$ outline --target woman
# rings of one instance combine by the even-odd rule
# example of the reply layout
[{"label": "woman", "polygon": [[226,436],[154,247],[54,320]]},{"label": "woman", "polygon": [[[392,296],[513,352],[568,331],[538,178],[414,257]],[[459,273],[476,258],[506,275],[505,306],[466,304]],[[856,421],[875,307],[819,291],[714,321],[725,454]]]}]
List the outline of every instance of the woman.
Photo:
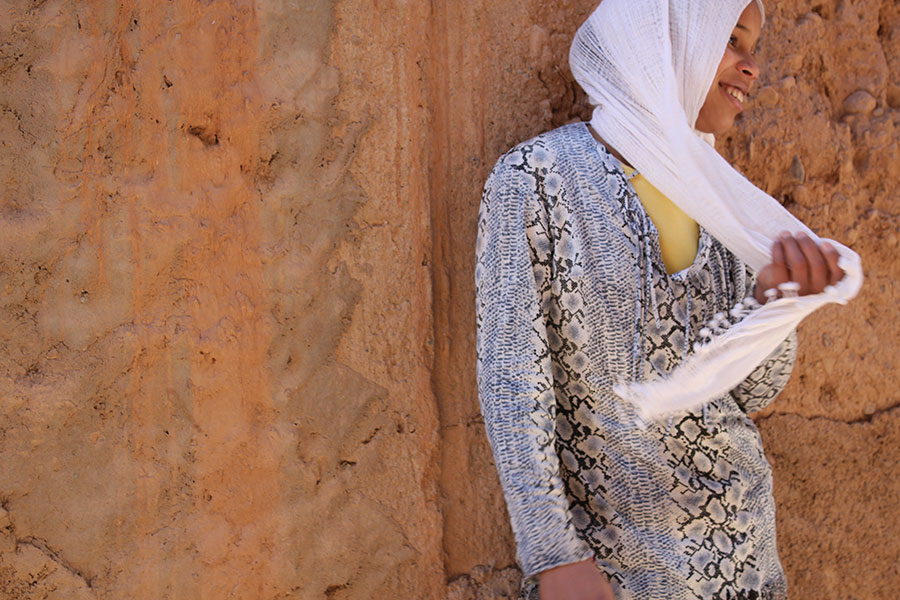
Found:
[{"label": "woman", "polygon": [[[711,386],[706,371],[684,367],[712,336],[753,312],[746,320],[798,309],[804,299],[776,300],[757,310],[782,288],[813,299],[837,292],[842,302],[855,294],[861,275],[854,266],[844,275],[850,250],[817,240],[800,224],[785,235],[770,234],[768,265],[756,259],[759,275],[735,255],[734,247],[753,259],[754,232],[733,231],[752,216],[729,226],[715,191],[755,200],[762,192],[722,171],[712,148],[696,139],[725,132],[733,123],[760,72],[753,56],[764,18],[759,1],[605,0],[577,34],[570,59],[576,77],[597,105],[591,124],[568,125],[517,146],[500,159],[486,185],[480,213],[476,269],[479,391],[482,409],[517,542],[517,555],[524,574],[523,596],[545,600],[624,599],[646,600],[786,598],[786,583],[776,552],[771,475],[757,431],[747,414],[766,406],[786,383],[794,359],[795,338],[781,321],[780,337],[755,359],[752,374],[719,362],[716,351],[708,362],[729,372]],[[702,407],[669,411],[668,418],[641,426],[639,404],[623,399],[646,382],[684,371],[690,389],[702,390]],[[718,63],[700,60],[715,51]],[[668,388],[667,398],[686,391]]]}]

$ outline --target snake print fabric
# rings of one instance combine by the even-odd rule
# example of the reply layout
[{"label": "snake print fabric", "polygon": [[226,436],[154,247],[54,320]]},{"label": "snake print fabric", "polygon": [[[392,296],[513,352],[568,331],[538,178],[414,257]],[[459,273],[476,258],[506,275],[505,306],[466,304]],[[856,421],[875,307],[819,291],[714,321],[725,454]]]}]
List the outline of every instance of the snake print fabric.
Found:
[{"label": "snake print fabric", "polygon": [[719,242],[702,230],[697,258],[690,268],[668,276],[659,252],[658,234],[616,160],[597,144],[583,123],[552,131],[514,148],[500,159],[485,187],[479,219],[476,272],[478,376],[481,407],[517,542],[517,557],[525,575],[523,596],[537,598],[536,574],[545,569],[592,557],[611,580],[618,600],[786,599],[786,586],[776,550],[771,475],[756,428],[746,413],[766,406],[785,385],[793,363],[796,337],[791,336],[735,390],[698,410],[675,414],[666,422],[640,428],[634,410],[611,392],[614,382],[661,376],[682,362],[707,320],[744,298],[753,285],[753,274]]}]

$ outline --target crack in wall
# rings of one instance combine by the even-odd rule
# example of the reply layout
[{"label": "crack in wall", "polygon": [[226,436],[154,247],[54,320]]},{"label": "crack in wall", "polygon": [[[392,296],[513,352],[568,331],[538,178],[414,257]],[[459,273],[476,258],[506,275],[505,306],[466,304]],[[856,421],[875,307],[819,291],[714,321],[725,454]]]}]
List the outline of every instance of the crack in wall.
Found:
[{"label": "crack in wall", "polygon": [[493,567],[481,565],[475,568],[472,573],[462,574],[449,578],[448,583],[452,584],[459,581],[475,581],[479,579],[483,580],[488,579],[493,576],[501,575],[510,572],[522,573],[517,564],[508,564],[503,566]]},{"label": "crack in wall", "polygon": [[757,426],[773,418],[780,417],[797,417],[812,422],[817,421],[821,421],[844,425],[850,425],[871,424],[875,417],[889,414],[895,412],[900,413],[900,402],[878,409],[871,413],[859,418],[846,420],[826,415],[806,415],[794,412],[775,412],[762,416],[753,419]]},{"label": "crack in wall", "polygon": [[447,130],[449,118],[447,111],[450,101],[448,76],[444,63],[434,57],[447,56],[449,48],[447,6],[444,0],[432,2],[428,35],[428,54],[431,59],[427,75],[429,99],[433,107],[428,125],[431,139],[429,162],[431,169],[428,179],[428,191],[430,215],[431,245],[430,270],[432,290],[432,350],[431,389],[437,406],[438,422],[441,433],[438,452],[439,484],[441,495],[443,569],[445,577],[452,572],[453,548],[448,547],[449,512],[453,509],[448,499],[451,494],[452,484],[447,478],[448,450],[444,430],[450,417],[447,405],[447,383],[444,371],[450,360],[449,308],[447,302],[451,292],[450,264],[448,259],[450,241],[446,234],[450,222],[445,194],[447,175],[445,170],[450,151]]},{"label": "crack in wall", "polygon": [[51,548],[45,540],[32,536],[27,536],[16,541],[16,546],[30,546],[38,550],[57,565],[84,582],[87,588],[93,589],[92,577],[84,573],[70,564],[62,557],[60,552]]}]

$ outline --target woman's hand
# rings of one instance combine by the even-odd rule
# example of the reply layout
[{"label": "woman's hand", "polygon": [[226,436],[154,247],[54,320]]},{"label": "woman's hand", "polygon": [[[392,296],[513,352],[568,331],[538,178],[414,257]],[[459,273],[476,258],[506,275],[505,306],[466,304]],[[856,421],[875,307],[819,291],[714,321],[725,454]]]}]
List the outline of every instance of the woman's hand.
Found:
[{"label": "woman's hand", "polygon": [[615,600],[612,589],[607,578],[596,566],[593,558],[583,561],[564,565],[544,571],[539,574],[539,584],[540,600]]},{"label": "woman's hand", "polygon": [[798,295],[820,294],[826,286],[836,284],[845,275],[838,265],[839,254],[827,241],[819,245],[804,233],[800,233],[795,236],[784,232],[772,247],[772,262],[760,270],[754,294],[756,300],[762,304],[766,302],[765,291],[776,287],[780,284],[790,280],[800,285]]}]

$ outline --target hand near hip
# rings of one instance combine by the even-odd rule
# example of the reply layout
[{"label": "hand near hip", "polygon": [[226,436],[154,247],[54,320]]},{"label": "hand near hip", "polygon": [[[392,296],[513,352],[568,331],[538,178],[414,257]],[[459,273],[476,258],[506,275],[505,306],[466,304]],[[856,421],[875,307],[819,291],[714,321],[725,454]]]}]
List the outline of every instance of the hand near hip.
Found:
[{"label": "hand near hip", "polygon": [[612,588],[607,578],[596,566],[593,558],[583,561],[559,566],[540,573],[538,577],[539,584],[540,600],[615,600]]}]

